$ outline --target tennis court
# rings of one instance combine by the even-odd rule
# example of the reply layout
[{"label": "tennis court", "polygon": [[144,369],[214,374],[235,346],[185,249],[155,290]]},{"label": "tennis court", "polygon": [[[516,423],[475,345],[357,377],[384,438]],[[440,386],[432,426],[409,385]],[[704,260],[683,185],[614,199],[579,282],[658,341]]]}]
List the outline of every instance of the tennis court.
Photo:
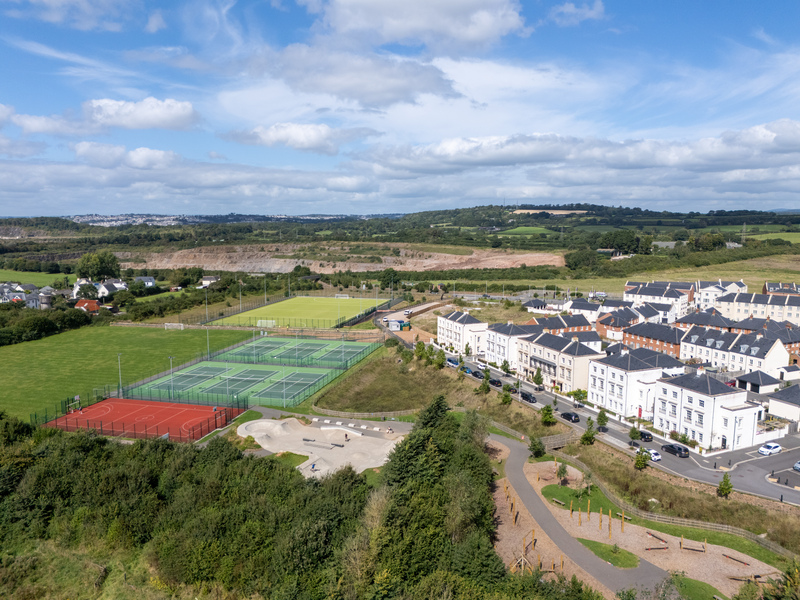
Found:
[{"label": "tennis court", "polygon": [[319,357],[319,360],[337,360],[346,361],[356,356],[360,353],[364,351],[364,347],[355,347],[351,345],[341,344],[339,346],[335,346],[329,349],[326,353]]},{"label": "tennis court", "polygon": [[255,386],[271,378],[279,373],[279,371],[246,369],[224,379],[207,388],[203,388],[200,392],[211,394],[238,394]]},{"label": "tennis court", "polygon": [[252,394],[250,398],[263,399],[282,399],[285,401],[291,401],[298,397],[302,396],[304,392],[325,378],[327,374],[321,373],[322,374],[294,372],[288,375],[272,384],[268,387]]},{"label": "tennis court", "polygon": [[226,367],[217,367],[205,366],[191,371],[174,373],[166,379],[152,386],[152,389],[163,390],[185,391],[212,379],[228,370]]}]

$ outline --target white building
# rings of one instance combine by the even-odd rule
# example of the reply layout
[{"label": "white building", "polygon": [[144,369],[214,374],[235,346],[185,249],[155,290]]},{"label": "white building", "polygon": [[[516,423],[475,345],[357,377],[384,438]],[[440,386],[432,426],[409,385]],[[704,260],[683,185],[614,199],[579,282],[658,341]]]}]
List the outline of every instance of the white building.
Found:
[{"label": "white building", "polygon": [[742,280],[738,281],[722,281],[724,280],[709,281],[697,280],[695,288],[696,290],[694,298],[696,308],[703,310],[714,307],[715,302],[718,298],[730,293],[747,293],[748,287]]},{"label": "white building", "polygon": [[684,365],[673,357],[644,348],[630,351],[624,349],[618,353],[599,359],[592,359],[589,364],[588,400],[598,408],[603,408],[621,417],[653,418],[655,401],[655,384],[661,377],[677,375],[684,372]]},{"label": "white building", "polygon": [[777,377],[780,368],[789,364],[790,356],[782,341],[768,338],[760,334],[739,334],[698,327],[692,327],[680,341],[680,358],[685,361],[696,359],[705,364],[730,371],[750,373],[756,371],[761,371]]},{"label": "white building", "polygon": [[521,338],[542,332],[544,327],[540,325],[516,325],[512,323],[504,324],[496,323],[488,326],[486,330],[484,353],[486,362],[495,364],[499,367],[507,360],[512,370],[516,371],[519,367],[517,347],[517,341]]},{"label": "white building", "polygon": [[117,279],[103,281],[98,288],[97,298],[101,298],[110,296],[120,291],[125,291],[128,289],[127,285],[124,281]]},{"label": "white building", "polygon": [[791,385],[790,387],[784,388],[768,395],[769,397],[769,413],[774,416],[784,418],[793,421],[800,421],[800,386],[796,385]]},{"label": "white building", "polygon": [[531,380],[538,369],[541,369],[544,385],[562,393],[566,393],[579,389],[587,390],[590,360],[603,358],[604,353],[595,351],[578,341],[577,336],[570,337],[568,333],[563,337],[549,333],[539,333],[519,340],[517,344],[517,362],[524,377]]},{"label": "white building", "polygon": [[676,431],[698,442],[698,446],[704,449],[736,449],[753,446],[756,442],[757,423],[763,412],[762,406],[747,401],[747,390],[730,387],[706,374],[702,368],[698,372],[659,379],[655,387],[656,401],[655,426],[665,432]]},{"label": "white building", "polygon": [[485,338],[488,324],[465,312],[455,311],[437,318],[437,340],[440,346],[445,347],[452,346],[456,352],[466,354],[468,345],[469,354],[480,354],[484,352]]},{"label": "white building", "polygon": [[741,293],[737,294],[731,293],[717,298],[714,306],[723,316],[738,322],[750,316],[758,318],[769,318],[774,321],[787,321],[794,325],[800,325],[800,296],[794,295],[759,294]]},{"label": "white building", "polygon": [[647,303],[675,305],[674,312],[677,318],[684,316],[688,311],[690,307],[690,294],[688,290],[650,285],[644,285],[624,291],[623,300],[633,302],[634,308]]}]

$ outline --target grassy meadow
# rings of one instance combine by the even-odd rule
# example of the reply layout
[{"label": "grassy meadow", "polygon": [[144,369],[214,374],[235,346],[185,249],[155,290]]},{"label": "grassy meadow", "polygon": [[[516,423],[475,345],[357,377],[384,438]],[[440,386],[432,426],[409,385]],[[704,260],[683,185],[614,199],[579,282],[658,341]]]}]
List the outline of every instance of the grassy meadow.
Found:
[{"label": "grassy meadow", "polygon": [[[376,305],[376,298],[359,298],[339,299],[328,297],[296,297],[214,321],[214,325],[254,325],[260,320],[276,320],[287,319],[298,321],[308,320],[309,326],[316,322],[334,322],[340,318],[351,318]],[[381,303],[385,300],[377,300]]]},{"label": "grassy meadow", "polygon": [[[0,402],[0,410],[27,421],[32,412],[52,410],[58,401],[78,394],[87,398],[94,388],[108,384],[116,387],[119,377],[118,356],[120,352],[123,383],[131,383],[169,368],[169,356],[174,356],[173,362],[175,367],[206,353],[206,330],[167,330],[155,328],[106,327],[86,327],[39,340],[8,346],[0,347],[0,361],[5,373],[3,379],[5,392]],[[211,351],[226,347],[250,337],[250,332],[216,330],[210,332]]]},{"label": "grassy meadow", "polygon": [[786,240],[792,243],[800,243],[800,232],[784,232],[780,233],[772,233],[753,235],[752,236],[748,235],[748,237],[753,237],[760,240],[767,239],[781,239]]},{"label": "grassy meadow", "polygon": [[57,279],[62,279],[67,276],[72,285],[76,280],[75,274],[65,275],[60,273],[52,274],[37,272],[28,272],[0,269],[0,282],[15,282],[23,284],[32,284],[38,287],[43,287],[51,284]]}]

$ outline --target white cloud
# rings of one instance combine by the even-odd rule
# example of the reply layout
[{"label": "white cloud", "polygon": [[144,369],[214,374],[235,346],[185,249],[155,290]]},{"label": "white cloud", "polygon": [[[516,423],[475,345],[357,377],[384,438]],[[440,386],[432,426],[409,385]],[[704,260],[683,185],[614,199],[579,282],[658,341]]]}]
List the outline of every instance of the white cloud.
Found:
[{"label": "white cloud", "polygon": [[11,116],[14,112],[14,108],[11,106],[0,104],[0,128],[6,122],[8,121]]},{"label": "white cloud", "polygon": [[87,120],[101,126],[120,127],[128,129],[148,129],[152,128],[173,129],[188,129],[199,119],[190,102],[171,99],[159,100],[150,96],[138,102],[134,102],[105,99],[90,100],[83,105]]},{"label": "white cloud", "polygon": [[335,129],[324,124],[277,123],[269,127],[259,126],[247,132],[234,132],[226,137],[240,143],[269,146],[283,145],[298,150],[331,155],[338,153],[340,144],[377,133],[367,129]]},{"label": "white cloud", "polygon": [[332,0],[323,6],[314,3],[304,2],[311,12],[323,11],[325,25],[340,36],[358,36],[380,43],[406,43],[415,45],[421,42],[429,46],[470,45],[483,45],[494,42],[510,33],[523,31],[524,25],[520,4],[513,0],[456,0],[452,1],[406,0],[402,2],[376,2],[372,0]]},{"label": "white cloud", "polygon": [[310,93],[327,93],[345,100],[354,100],[365,106],[384,106],[399,102],[413,102],[422,94],[427,93],[451,97],[456,95],[451,84],[437,67],[414,60],[385,56],[348,53],[296,44],[288,47],[282,52],[276,74],[297,90]]},{"label": "white cloud", "polygon": [[157,10],[150,14],[144,30],[147,33],[155,33],[167,27],[167,25],[161,10]]},{"label": "white cloud", "polygon": [[49,134],[63,136],[81,135],[94,132],[97,129],[90,123],[85,123],[80,121],[70,120],[60,116],[46,116],[19,114],[15,114],[10,117],[11,122],[21,128],[25,134]]},{"label": "white cloud", "polygon": [[584,4],[580,6],[576,6],[573,2],[567,2],[561,5],[556,6],[551,9],[549,15],[550,20],[554,21],[558,26],[575,26],[586,20],[599,20],[605,18],[604,6],[602,0],[595,0],[593,5]]},{"label": "white cloud", "polygon": [[42,153],[46,147],[43,143],[32,142],[25,140],[15,140],[8,138],[4,135],[0,135],[0,155],[12,158],[27,158]]},{"label": "white cloud", "polygon": [[136,169],[164,169],[168,167],[178,160],[178,155],[172,152],[141,147],[128,152],[125,157],[125,164]]},{"label": "white cloud", "polygon": [[119,165],[123,160],[126,154],[126,148],[122,146],[92,142],[85,141],[74,144],[73,149],[77,157],[91,165],[106,168],[108,168]]},{"label": "white cloud", "polygon": [[119,31],[128,15],[138,9],[139,2],[135,0],[24,0],[17,3],[17,7],[5,11],[8,16],[19,18],[32,18],[59,25],[63,25],[83,31],[96,30]]}]

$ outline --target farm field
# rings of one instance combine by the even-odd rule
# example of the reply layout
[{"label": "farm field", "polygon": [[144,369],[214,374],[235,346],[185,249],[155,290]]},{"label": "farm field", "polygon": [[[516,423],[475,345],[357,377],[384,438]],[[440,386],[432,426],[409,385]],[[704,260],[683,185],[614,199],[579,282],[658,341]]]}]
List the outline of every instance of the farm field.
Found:
[{"label": "farm field", "polygon": [[[64,398],[79,395],[88,397],[94,388],[106,385],[117,385],[119,377],[117,353],[120,353],[123,383],[132,383],[161,371],[169,370],[169,356],[174,356],[173,364],[177,366],[206,353],[206,330],[167,330],[152,328],[107,327],[86,327],[46,338],[15,345],[0,347],[0,362],[3,366],[5,388],[14,392],[4,394],[0,402],[0,410],[27,421],[31,413],[51,409]],[[248,338],[251,332],[216,330],[208,333],[212,352],[234,344]]]},{"label": "farm field", "polygon": [[[213,325],[260,326],[258,321],[275,321],[277,326],[285,326],[326,328],[331,327],[340,319],[348,319],[376,306],[376,300],[372,298],[359,298],[339,299],[327,297],[296,297],[214,321]],[[378,304],[386,301],[379,299]],[[264,323],[263,326],[273,326]]]},{"label": "farm field", "polygon": [[25,284],[32,284],[38,287],[43,287],[51,284],[57,279],[62,279],[67,276],[72,285],[76,280],[75,274],[66,275],[59,273],[52,274],[37,272],[28,272],[0,269],[0,282],[5,282],[10,281]]},{"label": "farm field", "polygon": [[748,237],[753,237],[757,239],[781,239],[786,240],[792,243],[800,243],[800,232],[783,232],[781,233],[775,233],[759,234],[750,236],[748,233]]},{"label": "farm field", "polygon": [[530,235],[546,233],[555,233],[550,230],[543,227],[533,226],[522,226],[516,228],[500,232],[500,236],[521,235]]}]

